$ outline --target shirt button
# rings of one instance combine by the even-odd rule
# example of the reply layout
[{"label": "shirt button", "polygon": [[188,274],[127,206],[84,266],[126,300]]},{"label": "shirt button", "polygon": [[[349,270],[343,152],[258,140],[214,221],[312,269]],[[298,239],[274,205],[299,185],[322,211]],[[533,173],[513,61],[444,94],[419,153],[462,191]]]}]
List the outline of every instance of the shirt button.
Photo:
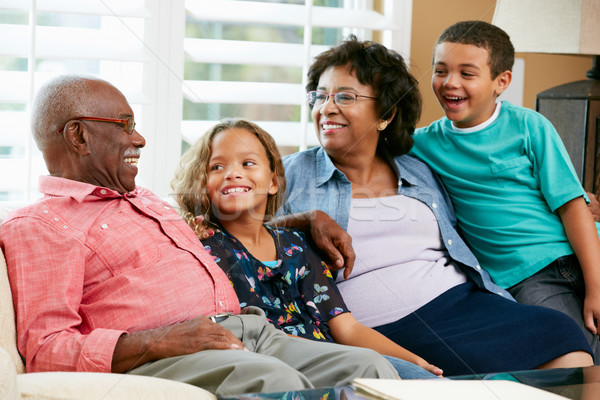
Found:
[{"label": "shirt button", "polygon": [[108,225],[106,224],[102,224],[101,227],[103,229],[107,229],[108,227]]},{"label": "shirt button", "polygon": [[52,219],[55,221],[59,221],[60,220],[56,217]]},{"label": "shirt button", "polygon": [[448,245],[452,245],[453,243],[453,242],[450,238],[447,242]]},{"label": "shirt button", "polygon": [[432,208],[437,209],[438,205],[437,207],[437,203],[432,203]]},{"label": "shirt button", "polygon": [[478,270],[482,270],[481,269],[480,265],[476,265],[476,269]]},{"label": "shirt button", "polygon": [[219,301],[219,306],[223,307],[221,306],[223,306],[223,301]]},{"label": "shirt button", "polygon": [[103,196],[104,195],[108,192],[104,189],[101,189],[100,192]]},{"label": "shirt button", "polygon": [[64,229],[68,229],[68,226],[66,225],[63,226]]},{"label": "shirt button", "polygon": [[43,213],[47,214],[48,212],[48,210],[43,210]]},{"label": "shirt button", "polygon": [[163,206],[165,210],[169,210],[171,208],[168,206]]}]

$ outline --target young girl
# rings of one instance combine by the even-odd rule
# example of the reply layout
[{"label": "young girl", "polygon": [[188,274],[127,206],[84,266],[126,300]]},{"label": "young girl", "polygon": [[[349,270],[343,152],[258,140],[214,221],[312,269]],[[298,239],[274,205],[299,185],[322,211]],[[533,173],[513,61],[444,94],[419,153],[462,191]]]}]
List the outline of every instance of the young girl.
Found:
[{"label": "young girl", "polygon": [[[272,324],[290,334],[310,339],[371,348],[385,355],[403,359],[419,366],[436,375],[441,375],[443,371],[396,344],[377,332],[358,323],[346,307],[327,266],[311,248],[300,231],[265,225],[275,214],[281,204],[286,185],[281,157],[274,141],[268,133],[253,123],[242,120],[225,120],[212,128],[183,155],[180,167],[172,184],[176,200],[191,226],[199,233],[196,216],[201,215],[214,232],[213,236],[202,242],[230,279],[242,306],[256,306],[262,308]],[[390,359],[403,378],[410,366]],[[431,375],[422,370],[421,377]]]}]

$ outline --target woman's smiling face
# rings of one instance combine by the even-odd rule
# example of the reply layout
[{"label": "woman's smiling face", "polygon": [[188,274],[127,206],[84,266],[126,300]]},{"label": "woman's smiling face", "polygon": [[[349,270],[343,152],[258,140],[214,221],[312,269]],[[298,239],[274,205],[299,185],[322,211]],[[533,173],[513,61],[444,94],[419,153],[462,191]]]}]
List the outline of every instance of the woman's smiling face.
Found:
[{"label": "woman's smiling face", "polygon": [[379,136],[377,125],[379,114],[376,108],[376,100],[364,97],[358,97],[353,105],[343,106],[336,105],[332,97],[339,92],[349,92],[359,95],[373,97],[377,97],[371,86],[360,83],[354,74],[350,72],[349,65],[329,67],[321,74],[316,91],[326,93],[331,97],[322,105],[313,107],[312,116],[321,146],[334,158],[345,157],[353,153],[376,149]]}]

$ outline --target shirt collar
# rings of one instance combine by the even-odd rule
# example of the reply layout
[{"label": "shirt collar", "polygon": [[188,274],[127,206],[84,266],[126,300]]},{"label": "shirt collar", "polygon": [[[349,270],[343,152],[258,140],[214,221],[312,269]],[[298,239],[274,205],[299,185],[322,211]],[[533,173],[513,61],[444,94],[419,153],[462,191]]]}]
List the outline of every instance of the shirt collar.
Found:
[{"label": "shirt collar", "polygon": [[49,196],[64,197],[70,197],[80,203],[84,201],[87,196],[94,196],[104,198],[133,197],[137,196],[138,192],[138,188],[131,192],[126,193],[122,195],[116,191],[111,189],[97,186],[87,183],[59,177],[51,176],[40,176],[38,186],[39,192]]},{"label": "shirt collar", "polygon": [[[316,158],[317,178],[316,186],[321,186],[331,179],[336,172],[345,177],[344,172],[339,171],[323,148],[322,147],[318,149]],[[398,177],[399,186],[401,186],[403,181],[412,186],[417,185],[419,181],[418,177],[410,172],[410,168],[406,169],[404,165],[409,161],[407,158],[411,158],[412,156],[405,155],[392,158],[390,158],[390,164],[395,171]]]},{"label": "shirt collar", "polygon": [[407,155],[402,156],[394,157],[391,163],[398,177],[399,186],[402,186],[403,182],[404,182],[411,186],[417,186],[420,180],[416,175],[411,172],[412,168],[406,168],[406,166],[413,158],[413,156]]},{"label": "shirt collar", "polygon": [[340,174],[341,173],[333,163],[328,155],[322,147],[320,147],[317,152],[316,161],[317,174],[317,178],[316,185],[320,186],[324,184],[331,179],[337,170]]}]

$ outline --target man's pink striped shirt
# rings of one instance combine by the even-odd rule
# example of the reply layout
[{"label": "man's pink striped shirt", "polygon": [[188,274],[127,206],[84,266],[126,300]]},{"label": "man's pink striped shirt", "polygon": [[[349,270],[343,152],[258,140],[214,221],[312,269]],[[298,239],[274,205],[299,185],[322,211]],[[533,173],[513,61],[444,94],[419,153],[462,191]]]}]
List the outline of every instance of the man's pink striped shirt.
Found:
[{"label": "man's pink striped shirt", "polygon": [[229,311],[239,313],[239,302],[228,279],[206,251],[190,228],[170,206],[146,189],[140,188],[122,195],[112,190],[66,179],[46,176],[40,178],[39,189],[45,195],[40,201],[12,213],[0,227],[0,246],[5,253],[17,318],[18,348],[25,358],[27,372],[56,370],[109,372],[115,345],[121,334],[171,325],[202,315],[211,315]]}]

